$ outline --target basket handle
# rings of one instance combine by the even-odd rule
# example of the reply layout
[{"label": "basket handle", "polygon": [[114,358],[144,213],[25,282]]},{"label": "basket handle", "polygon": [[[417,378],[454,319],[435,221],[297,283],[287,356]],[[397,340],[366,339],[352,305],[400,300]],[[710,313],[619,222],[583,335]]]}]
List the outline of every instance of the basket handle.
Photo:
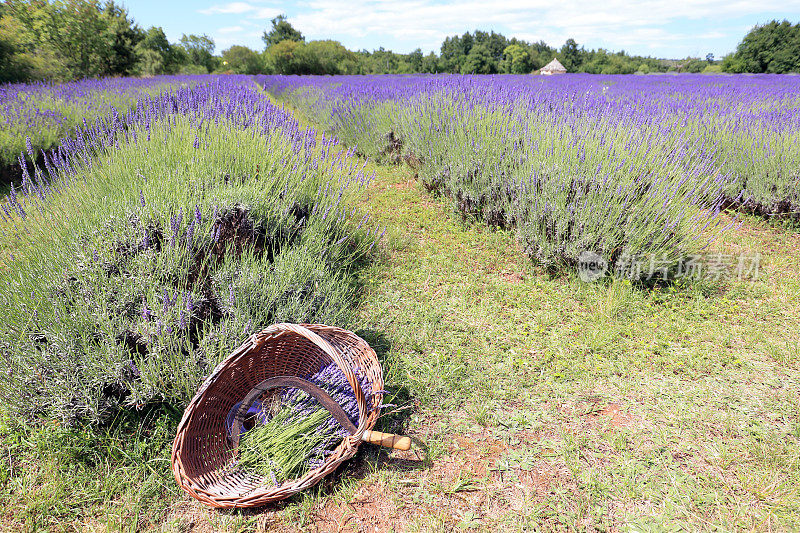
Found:
[{"label": "basket handle", "polygon": [[[311,381],[295,376],[278,376],[264,380],[250,390],[243,400],[236,412],[231,430],[231,436],[233,447],[238,448],[242,423],[255,399],[268,390],[285,387],[294,387],[302,390],[312,396],[352,435],[357,434],[357,428],[352,422],[339,404],[326,392]],[[411,442],[409,438],[396,435],[368,430],[364,430],[360,440],[373,444],[403,450],[410,449]]]}]

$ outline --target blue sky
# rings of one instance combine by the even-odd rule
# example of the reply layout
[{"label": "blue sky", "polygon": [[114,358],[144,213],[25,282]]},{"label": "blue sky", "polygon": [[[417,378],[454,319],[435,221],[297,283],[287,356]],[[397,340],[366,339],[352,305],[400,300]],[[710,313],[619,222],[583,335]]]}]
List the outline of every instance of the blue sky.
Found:
[{"label": "blue sky", "polygon": [[207,34],[215,40],[218,52],[234,44],[242,44],[258,50],[264,49],[260,34],[270,26],[270,18],[284,12],[292,24],[309,39],[335,39],[352,49],[375,49],[381,46],[399,52],[408,52],[420,46],[425,52],[437,51],[444,37],[478,29],[536,41],[541,40],[559,48],[569,36],[588,48],[603,48],[665,58],[703,57],[710,52],[719,57],[733,50],[746,32],[756,24],[784,18],[794,23],[800,22],[800,0],[777,1],[705,0],[649,0],[638,2],[619,0],[571,0],[555,1],[533,0],[460,1],[442,0],[303,0],[295,2],[195,0],[123,0],[133,18],[142,26],[162,26],[171,41],[177,41],[183,33]]}]

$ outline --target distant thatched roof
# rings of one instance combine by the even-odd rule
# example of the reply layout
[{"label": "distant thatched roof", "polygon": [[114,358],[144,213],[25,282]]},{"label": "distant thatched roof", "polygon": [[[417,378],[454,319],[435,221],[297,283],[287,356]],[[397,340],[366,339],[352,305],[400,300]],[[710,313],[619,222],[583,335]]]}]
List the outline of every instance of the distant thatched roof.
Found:
[{"label": "distant thatched roof", "polygon": [[545,66],[541,68],[541,71],[546,72],[566,72],[566,68],[559,62],[557,58],[555,58]]}]

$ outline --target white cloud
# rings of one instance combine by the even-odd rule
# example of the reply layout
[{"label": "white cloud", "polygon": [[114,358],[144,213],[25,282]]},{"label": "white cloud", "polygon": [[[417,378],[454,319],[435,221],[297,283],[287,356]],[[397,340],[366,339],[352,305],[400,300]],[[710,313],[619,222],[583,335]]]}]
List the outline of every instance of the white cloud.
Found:
[{"label": "white cloud", "polygon": [[[503,33],[537,40],[542,39],[554,46],[571,36],[580,43],[597,42],[613,44],[615,48],[633,46],[653,48],[666,43],[679,43],[688,39],[687,45],[696,46],[698,39],[718,39],[727,35],[720,32],[705,32],[701,35],[687,35],[662,29],[665,25],[687,19],[695,21],[709,20],[713,25],[724,19],[768,12],[787,12],[787,1],[763,0],[756,2],[717,0],[647,0],[639,2],[616,0],[601,2],[594,0],[567,0],[558,3],[542,0],[500,0],[491,4],[476,0],[435,2],[424,0],[401,2],[366,0],[308,0],[290,21],[309,38],[350,37],[360,41],[372,37],[386,36],[436,50],[444,37],[474,29],[494,29]],[[800,2],[792,0],[792,4],[800,11]]]},{"label": "white cloud", "polygon": [[215,5],[197,12],[207,15],[239,15],[248,14],[249,18],[261,19],[272,18],[284,12],[281,9],[273,7],[261,7],[245,2],[232,2],[227,4]]},{"label": "white cloud", "polygon": [[727,36],[724,32],[716,31],[709,31],[696,36],[702,39],[719,39],[724,38]]},{"label": "white cloud", "polygon": [[[601,3],[594,0],[563,0],[558,3],[547,0],[498,0],[490,4],[482,0],[313,0],[302,0],[285,10],[272,0],[250,0],[216,4],[199,12],[206,15],[228,15],[230,26],[217,31],[218,41],[233,44],[237,32],[232,28],[264,31],[269,24],[268,20],[286,11],[290,22],[309,39],[333,38],[352,48],[375,48],[383,46],[406,52],[416,47],[437,52],[444,37],[476,29],[491,30],[532,41],[542,40],[553,46],[559,46],[569,37],[590,48],[602,47],[612,50],[624,49],[637,53],[683,57],[690,54],[729,51],[752,25],[774,17],[774,13],[800,16],[800,0],[765,0],[755,1],[733,0],[607,0]],[[743,31],[739,29],[743,16],[754,21]],[[251,32],[239,32],[239,44]],[[260,40],[252,37],[251,47]]]},{"label": "white cloud", "polygon": [[261,19],[271,19],[283,13],[284,11],[280,9],[276,8],[259,8],[252,16],[252,18]]},{"label": "white cloud", "polygon": [[[243,29],[237,32],[231,32],[223,33],[221,29],[216,32],[221,35],[215,36],[215,43],[220,51],[222,51],[234,45],[241,45],[248,40],[255,40],[261,38],[261,33],[259,32],[246,31]],[[231,28],[222,28],[225,29],[233,29]]]},{"label": "white cloud", "polygon": [[253,11],[256,7],[250,4],[243,2],[232,2],[227,4],[210,6],[210,8],[199,10],[199,13],[208,15],[221,14],[241,14]]},{"label": "white cloud", "polygon": [[224,27],[217,30],[217,33],[222,34],[238,33],[242,33],[246,29],[241,26],[232,26],[230,27]]}]

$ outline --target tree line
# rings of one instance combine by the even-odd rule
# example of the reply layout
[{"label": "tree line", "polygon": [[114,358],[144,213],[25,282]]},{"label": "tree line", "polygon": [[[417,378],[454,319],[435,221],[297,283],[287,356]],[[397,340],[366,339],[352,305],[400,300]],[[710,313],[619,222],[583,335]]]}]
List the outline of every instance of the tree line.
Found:
[{"label": "tree line", "polygon": [[662,72],[800,72],[800,25],[774,21],[763,26],[757,26],[747,34],[735,52],[716,62],[710,53],[704,58],[667,60],[599,49],[587,50],[570,38],[558,49],[542,41],[530,42],[493,32],[476,31],[447,37],[437,53],[424,54],[420,48],[406,54],[383,49],[353,51],[334,40],[308,40],[280,14],[263,33],[264,48],[261,52],[237,44],[215,55],[215,41],[206,35],[183,35],[177,43],[170,42],[161,27],[140,28],[125,8],[111,0],[9,0],[0,5],[0,82],[39,80],[64,80],[106,76],[135,76],[182,73],[187,74],[224,73],[257,74],[372,74],[408,73],[523,74],[535,72],[556,57],[571,72],[602,74],[624,74]]},{"label": "tree line", "polygon": [[207,73],[217,68],[219,60],[214,54],[214,41],[206,36],[184,35],[178,43],[170,43],[161,27],[142,29],[136,24],[125,9],[111,0],[101,3],[97,0],[8,0],[0,5],[0,82],[39,80],[64,80],[108,76],[134,76],[179,73]]},{"label": "tree line", "polygon": [[[260,67],[260,73],[297,74],[393,74],[416,73],[507,74],[526,74],[535,72],[555,58],[559,59],[570,72],[584,72],[602,74],[625,74],[676,71],[698,72],[709,69],[719,70],[710,56],[705,59],[688,59],[683,62],[667,61],[650,57],[630,55],[625,52],[610,52],[604,49],[586,50],[570,38],[559,50],[541,41],[532,43],[493,32],[476,31],[448,37],[442,43],[439,54],[431,52],[426,55],[419,48],[407,54],[396,53],[386,49],[351,51],[336,41],[326,40],[308,41],[282,15],[272,20],[272,27],[263,33],[265,46]],[[250,50],[251,65],[258,65],[257,52]]]},{"label": "tree line", "polygon": [[789,21],[785,20],[781,22],[774,20],[766,24],[756,26],[748,33],[737,47],[736,51],[722,59],[722,71],[734,73],[800,73],[800,23],[792,25]]}]

